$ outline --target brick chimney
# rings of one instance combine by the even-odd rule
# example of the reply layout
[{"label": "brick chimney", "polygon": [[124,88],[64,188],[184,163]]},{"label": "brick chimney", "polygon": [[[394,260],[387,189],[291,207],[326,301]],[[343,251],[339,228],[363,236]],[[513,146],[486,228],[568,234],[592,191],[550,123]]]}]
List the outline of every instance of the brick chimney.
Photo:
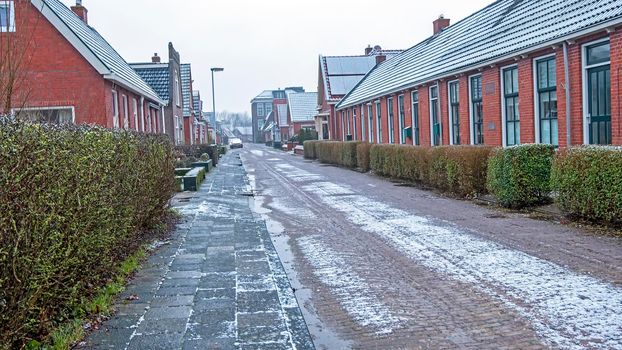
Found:
[{"label": "brick chimney", "polygon": [[156,53],[154,53],[154,56],[152,58],[152,63],[161,63],[161,57]]},{"label": "brick chimney", "polygon": [[365,55],[368,56],[370,55],[373,49],[369,44],[367,48],[365,48]]},{"label": "brick chimney", "polygon": [[439,33],[444,29],[449,26],[450,26],[450,19],[446,19],[443,15],[440,15],[438,19],[433,22],[433,26],[434,34],[435,35]]},{"label": "brick chimney", "polygon": [[76,5],[71,7],[71,9],[84,23],[88,24],[88,10],[83,6],[82,5],[82,0],[76,0]]},{"label": "brick chimney", "polygon": [[376,60],[376,64],[379,64],[385,61],[387,57],[385,57],[387,56],[383,54],[379,54],[375,56]]}]

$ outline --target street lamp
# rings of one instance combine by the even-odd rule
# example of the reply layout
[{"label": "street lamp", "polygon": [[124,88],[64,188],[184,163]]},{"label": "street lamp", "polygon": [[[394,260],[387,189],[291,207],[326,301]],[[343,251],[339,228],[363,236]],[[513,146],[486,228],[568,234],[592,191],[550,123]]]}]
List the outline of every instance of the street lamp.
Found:
[{"label": "street lamp", "polygon": [[[224,68],[212,67],[214,68],[211,68],[212,88],[212,95],[213,107],[213,121],[216,122],[216,116],[215,97],[214,78],[214,72],[220,72],[224,71]],[[214,127],[217,133],[216,126],[217,125],[214,125]]]}]

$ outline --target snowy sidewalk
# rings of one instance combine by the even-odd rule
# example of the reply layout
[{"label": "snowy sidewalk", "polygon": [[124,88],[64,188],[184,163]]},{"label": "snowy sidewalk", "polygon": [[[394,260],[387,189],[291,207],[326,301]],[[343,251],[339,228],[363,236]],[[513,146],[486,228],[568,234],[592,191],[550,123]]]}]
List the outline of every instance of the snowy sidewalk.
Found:
[{"label": "snowy sidewalk", "polygon": [[313,349],[313,343],[282,265],[271,242],[265,223],[254,217],[249,206],[247,177],[236,152],[223,158],[215,172],[209,175],[196,197],[180,208],[185,218],[170,242],[149,259],[144,268],[123,294],[117,307],[118,313],[87,340],[86,348],[105,349]]}]

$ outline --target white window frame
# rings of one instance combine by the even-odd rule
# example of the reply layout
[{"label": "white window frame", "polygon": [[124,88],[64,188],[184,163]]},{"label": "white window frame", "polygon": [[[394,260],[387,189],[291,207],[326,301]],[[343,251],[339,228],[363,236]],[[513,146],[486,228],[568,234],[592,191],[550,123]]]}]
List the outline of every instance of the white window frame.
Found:
[{"label": "white window frame", "polygon": [[[502,142],[502,147],[508,147],[507,142],[507,121],[505,95],[505,78],[504,71],[510,69],[514,68],[519,69],[518,64],[505,65],[507,66],[500,67],[499,73],[500,77],[500,92],[501,106]],[[521,72],[517,71],[518,76],[520,81],[520,73]],[[520,99],[520,83],[519,84],[519,101]],[[522,144],[519,139],[517,145]],[[519,121],[520,119],[520,109],[519,111]]]},{"label": "white window frame", "polygon": [[119,118],[119,108],[118,93],[116,90],[112,90],[112,96],[113,102],[112,100],[113,106],[113,128],[119,128],[120,121]]},{"label": "white window frame", "polygon": [[[481,73],[479,74],[475,74],[468,76],[468,84],[469,118],[469,131],[470,129],[469,136],[471,145],[475,145],[475,138],[474,117],[473,105],[472,94],[472,78],[477,77],[483,78]],[[483,91],[483,80],[482,78],[482,89]],[[482,91],[482,100],[484,94]]]},{"label": "white window frame", "polygon": [[611,44],[611,39],[608,35],[607,37],[585,43],[581,45],[581,58],[582,80],[583,123],[583,145],[590,145],[589,132],[589,109],[588,78],[587,73],[588,69],[607,65],[611,65],[611,50],[610,53],[610,61],[587,66],[587,47],[597,44],[609,41]]},{"label": "white window frame", "polygon": [[373,107],[371,103],[367,103],[366,106],[368,115],[367,116],[368,130],[368,134],[369,142],[374,142],[373,123]]},{"label": "white window frame", "polygon": [[8,21],[7,26],[0,26],[0,33],[16,32],[15,19],[15,8],[14,1],[2,0],[1,2],[0,0],[0,5],[3,5],[3,7],[7,7],[8,5]]},{"label": "white window frame", "polygon": [[362,141],[366,141],[366,131],[367,133],[365,122],[366,124],[365,110],[366,108],[364,104],[359,107],[360,109],[361,130],[361,134],[362,138],[361,139]]},{"label": "white window frame", "polygon": [[[441,101],[440,84],[434,84],[429,86],[428,90],[429,110],[429,114],[430,136],[431,136],[430,143],[431,147],[439,146],[443,146],[442,133],[442,120],[441,105]],[[437,88],[437,96],[436,100],[437,110],[438,115],[437,118],[439,122],[440,126],[439,145],[434,145],[434,134],[432,112],[431,108],[432,104],[432,96],[431,92],[433,88]]]},{"label": "white window frame", "polygon": [[[448,120],[449,138],[449,144],[454,146],[454,133],[453,114],[451,94],[451,84],[458,84],[458,102],[460,105],[460,82],[458,78],[454,80],[448,81],[446,85],[448,101],[447,100],[448,112],[448,117],[447,122]],[[460,118],[459,114],[457,118]]]},{"label": "white window frame", "polygon": [[[404,94],[400,94],[397,98],[397,107],[398,119],[399,139],[399,143],[401,144],[405,144],[404,130],[406,129],[405,119],[406,117],[406,113],[405,96]],[[400,98],[402,102],[402,109],[403,115],[400,115]]]},{"label": "white window frame", "polygon": [[[388,141],[391,145],[395,143],[394,130],[395,132],[394,117],[394,102],[395,100],[393,96],[386,98],[387,113],[388,127]],[[388,107],[390,106],[391,108]]]},{"label": "white window frame", "polygon": [[377,143],[382,143],[382,127],[381,122],[382,124],[381,108],[381,104],[380,100],[379,100],[375,102],[376,112],[376,129]]},{"label": "white window frame", "polygon": [[357,116],[356,113],[356,109],[354,106],[352,109],[352,132],[353,130],[352,139],[353,141],[357,141],[357,127],[356,120]]},{"label": "white window frame", "polygon": [[123,128],[127,130],[128,128],[129,130],[129,104],[127,95],[123,94],[122,93],[122,98],[123,114],[124,112],[123,119]]},{"label": "white window frame", "polygon": [[133,128],[137,131],[139,130],[138,123],[138,102],[136,98],[133,98],[132,101],[133,112],[135,127]]},{"label": "white window frame", "polygon": [[264,117],[267,115],[263,113],[266,111],[264,109],[264,104],[262,103],[257,103],[257,115],[260,117]]},{"label": "white window frame", "polygon": [[342,110],[341,113],[341,121],[342,139],[340,140],[344,141],[346,140],[345,135],[345,111]]},{"label": "white window frame", "polygon": [[[416,131],[414,127],[415,125],[415,113],[417,113],[417,118],[419,123],[418,127],[420,132],[421,127],[420,122],[420,106],[419,91],[420,90],[416,89],[410,92],[411,100],[411,112],[412,144],[413,146],[417,146],[417,138],[415,134]],[[415,108],[415,102],[413,97],[416,93],[417,94],[417,98],[416,105],[417,103],[417,108]]]},{"label": "white window frame", "polygon": [[181,100],[180,96],[181,94],[180,83],[179,72],[176,68],[174,71],[174,97],[175,103],[177,107],[181,107]]},{"label": "white window frame", "polygon": [[175,124],[175,143],[179,145],[180,144],[182,143],[182,131],[183,133],[182,124],[180,119],[181,118],[177,115],[174,116]]},{"label": "white window frame", "polygon": [[[534,110],[534,125],[535,143],[540,145],[541,134],[539,115],[540,110],[539,107],[538,84],[537,67],[537,62],[551,58],[556,58],[556,53],[544,55],[543,56],[535,57],[532,61],[533,78]],[[560,87],[557,81],[556,82],[556,87]],[[556,61],[556,69],[558,68]],[[558,124],[559,122],[559,114],[558,116]],[[558,101],[558,109],[559,107],[559,100]],[[558,133],[559,131],[559,125],[558,127]],[[559,99],[559,94],[557,98]]]},{"label": "white window frame", "polygon": [[69,109],[71,110],[72,118],[71,123],[75,125],[75,107],[73,106],[44,106],[40,107],[32,107],[14,108],[10,110],[13,115],[17,115],[21,112],[26,111],[31,111],[52,110],[62,110]]}]

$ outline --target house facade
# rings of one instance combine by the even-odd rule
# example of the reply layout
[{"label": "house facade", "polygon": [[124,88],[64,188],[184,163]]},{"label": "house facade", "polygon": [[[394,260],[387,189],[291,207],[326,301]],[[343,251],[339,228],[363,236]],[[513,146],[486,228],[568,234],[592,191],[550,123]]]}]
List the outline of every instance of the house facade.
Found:
[{"label": "house facade", "polygon": [[267,116],[268,118],[273,109],[274,98],[272,90],[266,90],[261,93],[251,100],[251,114],[253,133],[253,142],[260,143],[266,142],[265,136],[265,131],[267,124],[265,123]]},{"label": "house facade", "polygon": [[364,55],[354,56],[324,56],[320,55],[319,59],[318,80],[318,90],[317,111],[315,117],[315,128],[318,132],[318,136],[320,140],[346,140],[346,135],[343,131],[344,129],[336,113],[335,107],[347,93],[357,85],[373,67],[387,59],[399,54],[402,50],[384,50],[379,46],[372,47],[366,47]]},{"label": "house facade", "polygon": [[197,123],[196,114],[194,107],[193,83],[192,76],[191,64],[183,63],[181,66],[181,80],[183,104],[183,129],[184,143],[190,145],[195,144]]},{"label": "house facade", "polygon": [[176,145],[184,143],[183,132],[183,102],[181,88],[181,67],[180,54],[175,49],[172,43],[168,43],[168,62],[161,62],[161,57],[156,53],[152,58],[151,62],[147,63],[134,63],[130,65],[141,77],[159,96],[166,104],[164,108],[165,131]]},{"label": "house facade", "polygon": [[588,144],[622,144],[620,85],[622,50],[622,2],[616,1],[500,0],[451,26],[446,18],[440,18],[434,22],[434,35],[404,52],[378,65],[353,89],[341,101],[336,108],[341,124],[353,132],[353,139],[375,142],[430,146],[463,144],[505,146],[528,143],[552,144],[560,147]]},{"label": "house facade", "polygon": [[80,5],[68,8],[58,0],[16,0],[1,2],[4,6],[9,8],[9,19],[0,30],[0,38],[4,43],[24,41],[15,50],[24,49],[19,73],[21,78],[15,89],[11,110],[2,112],[12,112],[25,119],[55,123],[93,124],[111,128],[123,128],[154,133],[163,133],[166,127],[162,112],[165,102],[158,95],[126,62],[102,36],[88,24],[88,10]]},{"label": "house facade", "polygon": [[317,113],[317,107],[318,93],[314,92],[291,92],[287,94],[287,114],[290,125],[289,132],[290,137],[299,134],[301,129],[316,129],[315,117]]}]

